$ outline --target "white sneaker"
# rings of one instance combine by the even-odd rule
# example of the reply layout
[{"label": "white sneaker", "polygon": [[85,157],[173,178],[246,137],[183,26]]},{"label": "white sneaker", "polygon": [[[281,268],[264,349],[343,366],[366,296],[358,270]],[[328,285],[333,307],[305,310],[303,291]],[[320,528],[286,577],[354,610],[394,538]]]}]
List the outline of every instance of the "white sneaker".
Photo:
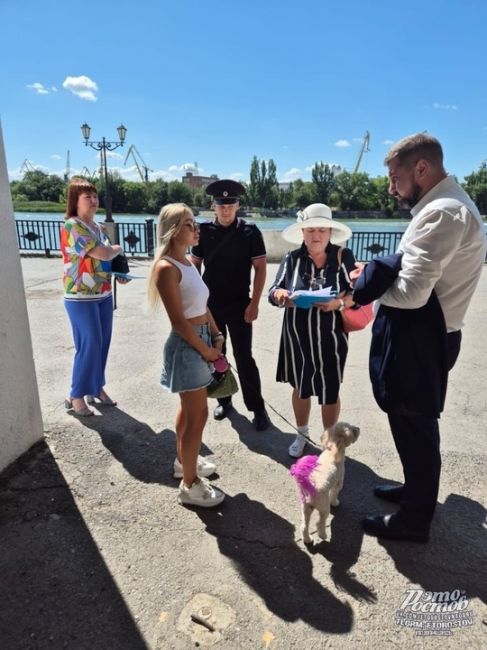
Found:
[{"label": "white sneaker", "polygon": [[288,454],[292,457],[297,458],[302,457],[304,449],[306,445],[307,441],[304,437],[298,434],[293,442],[290,446],[288,450]]},{"label": "white sneaker", "polygon": [[183,505],[189,505],[210,508],[218,505],[225,499],[225,494],[220,490],[210,485],[208,481],[199,478],[192,484],[191,488],[187,488],[182,480],[179,489],[178,502]]},{"label": "white sneaker", "polygon": [[[212,475],[216,472],[216,465],[203,457],[198,456],[197,467],[197,475],[200,477],[208,477]],[[183,478],[183,470],[182,465],[176,457],[173,464],[174,471],[173,478]]]}]

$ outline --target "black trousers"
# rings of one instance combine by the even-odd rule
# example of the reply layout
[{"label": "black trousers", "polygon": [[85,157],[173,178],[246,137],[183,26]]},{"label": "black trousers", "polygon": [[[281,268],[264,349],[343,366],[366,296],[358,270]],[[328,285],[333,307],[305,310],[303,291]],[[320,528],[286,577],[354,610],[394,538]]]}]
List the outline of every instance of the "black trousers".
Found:
[{"label": "black trousers", "polygon": [[[438,494],[441,468],[440,437],[438,419],[410,411],[398,410],[387,414],[395,444],[402,464],[404,476],[404,490],[400,505],[399,518],[407,524],[419,528],[428,529],[434,514]],[[454,366],[460,350],[461,340],[461,331],[448,334],[448,365],[449,371]]]},{"label": "black trousers", "polygon": [[[231,342],[240,384],[245,405],[249,411],[259,411],[264,409],[264,403],[261,393],[261,384],[259,372],[255,361],[252,355],[252,324],[244,322],[244,312],[249,302],[226,308],[209,307],[219,329],[225,335],[225,341],[222,352],[226,353],[227,335],[229,334]],[[231,401],[231,396],[217,400],[220,404],[225,405]]]}]

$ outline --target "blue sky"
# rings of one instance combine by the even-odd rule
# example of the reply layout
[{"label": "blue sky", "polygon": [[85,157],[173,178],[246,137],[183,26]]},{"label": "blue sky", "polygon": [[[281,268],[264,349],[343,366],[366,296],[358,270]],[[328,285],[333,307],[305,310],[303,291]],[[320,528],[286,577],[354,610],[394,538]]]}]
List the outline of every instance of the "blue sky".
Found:
[{"label": "blue sky", "polygon": [[[117,138],[116,128],[122,121],[128,130],[126,144],[135,144],[148,166],[154,170],[150,177],[181,178],[186,166],[197,162],[200,174],[247,180],[252,156],[276,161],[279,180],[309,179],[311,166],[319,160],[353,170],[365,131],[370,131],[370,150],[364,157],[360,168],[373,176],[385,173],[382,162],[390,143],[412,132],[428,130],[443,142],[447,171],[461,177],[477,169],[487,157],[487,60],[485,38],[487,3],[483,0],[428,0],[393,3],[382,0],[302,1],[246,0],[175,0],[55,2],[51,0],[0,0],[2,74],[0,78],[0,111],[10,177],[17,178],[24,159],[50,173],[63,173],[68,149],[73,171],[97,168],[97,153],[83,145],[80,126],[85,120],[91,125],[93,140]],[[109,165],[131,180],[138,178],[131,161],[123,166],[127,145],[109,158]]]}]

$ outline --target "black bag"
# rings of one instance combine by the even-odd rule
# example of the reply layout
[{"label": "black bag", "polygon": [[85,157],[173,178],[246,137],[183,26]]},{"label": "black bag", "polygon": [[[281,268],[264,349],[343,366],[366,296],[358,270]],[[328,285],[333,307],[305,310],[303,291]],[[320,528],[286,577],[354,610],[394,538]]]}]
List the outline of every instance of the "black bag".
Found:
[{"label": "black bag", "polygon": [[111,271],[117,273],[128,274],[130,270],[128,262],[126,256],[121,253],[111,260]]}]

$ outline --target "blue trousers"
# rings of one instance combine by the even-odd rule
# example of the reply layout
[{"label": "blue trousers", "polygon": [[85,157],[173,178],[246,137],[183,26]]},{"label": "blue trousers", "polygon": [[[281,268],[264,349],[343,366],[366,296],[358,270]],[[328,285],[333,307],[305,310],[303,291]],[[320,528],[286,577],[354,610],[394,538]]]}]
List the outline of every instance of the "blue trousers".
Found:
[{"label": "blue trousers", "polygon": [[98,396],[105,383],[105,368],[111,339],[113,315],[113,301],[111,295],[99,300],[65,300],[64,305],[71,323],[75,348],[70,398],[81,398],[87,395]]}]

